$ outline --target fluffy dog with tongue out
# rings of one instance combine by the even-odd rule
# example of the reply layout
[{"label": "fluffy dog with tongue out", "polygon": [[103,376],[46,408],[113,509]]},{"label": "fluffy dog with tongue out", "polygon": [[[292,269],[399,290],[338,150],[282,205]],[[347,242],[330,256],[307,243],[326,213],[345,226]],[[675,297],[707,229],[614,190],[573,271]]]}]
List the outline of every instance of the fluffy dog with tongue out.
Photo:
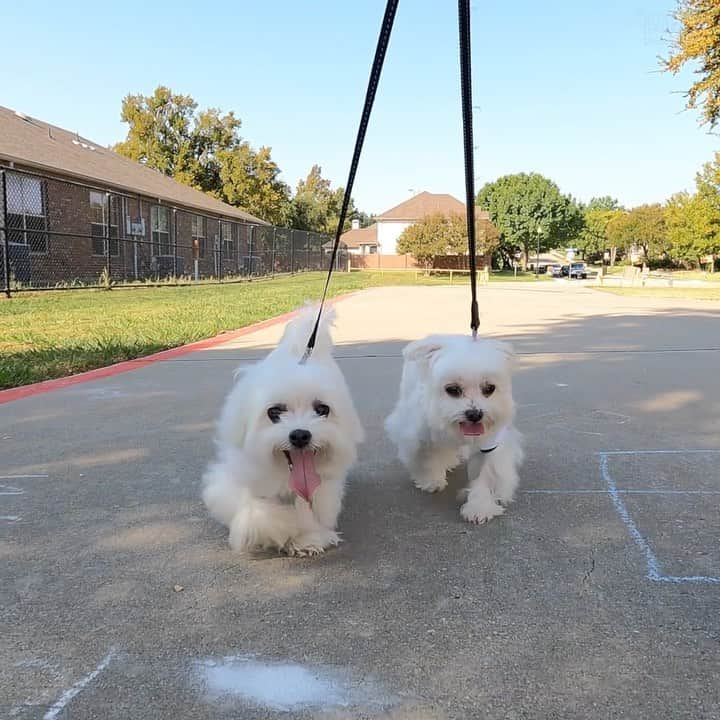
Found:
[{"label": "fluffy dog with tongue out", "polygon": [[218,458],[205,472],[203,499],[211,514],[230,529],[229,541],[232,548],[241,551],[276,548],[289,554],[301,556],[318,554],[341,541],[336,526],[342,503],[347,472],[356,459],[358,444],[363,440],[363,431],[344,378],[332,355],[332,342],[329,329],[333,320],[333,311],[324,312],[312,355],[305,363],[300,363],[316,317],[316,310],[307,307],[287,327],[278,347],[263,360],[243,373],[226,400],[218,426]]},{"label": "fluffy dog with tongue out", "polygon": [[457,335],[434,335],[409,344],[403,351],[404,361],[398,402],[385,424],[389,437],[397,447],[399,457],[419,489],[429,492],[442,491],[446,486],[447,470],[467,461],[469,486],[460,513],[466,521],[481,524],[503,513],[504,507],[512,501],[519,480],[518,469],[523,459],[520,434],[513,426],[515,408],[512,393],[512,349],[507,344],[493,340]]}]

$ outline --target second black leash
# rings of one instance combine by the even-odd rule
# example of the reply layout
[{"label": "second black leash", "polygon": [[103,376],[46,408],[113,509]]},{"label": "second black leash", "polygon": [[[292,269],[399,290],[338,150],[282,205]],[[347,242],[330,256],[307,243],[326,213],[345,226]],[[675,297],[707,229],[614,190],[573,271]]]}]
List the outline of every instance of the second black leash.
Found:
[{"label": "second black leash", "polygon": [[477,297],[476,238],[475,215],[474,164],[472,101],[471,44],[470,0],[458,0],[459,34],[462,112],[466,194],[466,207],[468,242],[471,297],[471,330],[475,337],[480,324]]},{"label": "second black leash", "polygon": [[336,262],[337,254],[351,196],[357,169],[382,69],[383,64],[389,41],[399,0],[388,0],[382,23],[370,76],[360,123],[359,127],[347,182],[345,187],[342,205],[334,242],[327,276],[316,321],[301,362],[308,359],[314,348],[318,330],[330,281]]}]

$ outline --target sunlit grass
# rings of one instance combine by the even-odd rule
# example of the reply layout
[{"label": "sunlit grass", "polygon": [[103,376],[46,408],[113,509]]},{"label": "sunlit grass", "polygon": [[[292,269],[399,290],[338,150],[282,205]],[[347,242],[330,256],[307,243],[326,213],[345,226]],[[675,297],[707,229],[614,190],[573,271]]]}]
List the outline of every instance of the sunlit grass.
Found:
[{"label": "sunlit grass", "polygon": [[[318,300],[324,283],[324,273],[309,273],[277,279],[233,284],[100,290],[79,290],[19,293],[10,299],[0,301],[0,388],[7,388],[72,374],[143,356],[246,326],[296,308],[307,300]],[[331,282],[330,296],[375,286],[420,284],[439,285],[448,283],[444,278],[417,276],[413,272],[383,273],[337,273]]]}]

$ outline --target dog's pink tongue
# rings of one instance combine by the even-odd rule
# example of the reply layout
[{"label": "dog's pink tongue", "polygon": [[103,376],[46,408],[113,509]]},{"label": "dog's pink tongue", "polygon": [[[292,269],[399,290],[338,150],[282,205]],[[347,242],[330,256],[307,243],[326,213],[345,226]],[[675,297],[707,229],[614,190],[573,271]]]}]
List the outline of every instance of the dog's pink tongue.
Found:
[{"label": "dog's pink tongue", "polygon": [[478,436],[483,435],[485,431],[484,428],[483,423],[479,422],[480,423],[461,422],[460,425],[462,432],[464,436]]},{"label": "dog's pink tongue", "polygon": [[313,451],[299,450],[291,450],[289,454],[292,466],[290,470],[290,488],[299,496],[308,502],[320,484],[321,480],[315,468],[314,455]]}]

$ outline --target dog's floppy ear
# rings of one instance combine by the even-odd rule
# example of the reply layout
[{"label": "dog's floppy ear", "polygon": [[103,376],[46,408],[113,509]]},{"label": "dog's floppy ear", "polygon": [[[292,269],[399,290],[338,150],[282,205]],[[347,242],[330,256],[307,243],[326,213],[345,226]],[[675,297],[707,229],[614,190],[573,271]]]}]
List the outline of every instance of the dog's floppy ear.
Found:
[{"label": "dog's floppy ear", "polygon": [[430,364],[439,351],[444,347],[444,340],[442,336],[438,335],[432,335],[425,338],[412,342],[403,349],[403,356],[406,361],[414,361],[423,364]]},{"label": "dog's floppy ear", "polygon": [[507,342],[493,339],[487,341],[492,343],[499,352],[504,356],[508,370],[511,372],[515,369],[516,354],[511,344]]},{"label": "dog's floppy ear", "polygon": [[251,420],[253,396],[253,388],[247,380],[247,375],[244,368],[238,368],[234,373],[236,383],[226,400],[221,413],[217,431],[218,439],[222,442],[240,447],[244,444]]}]

